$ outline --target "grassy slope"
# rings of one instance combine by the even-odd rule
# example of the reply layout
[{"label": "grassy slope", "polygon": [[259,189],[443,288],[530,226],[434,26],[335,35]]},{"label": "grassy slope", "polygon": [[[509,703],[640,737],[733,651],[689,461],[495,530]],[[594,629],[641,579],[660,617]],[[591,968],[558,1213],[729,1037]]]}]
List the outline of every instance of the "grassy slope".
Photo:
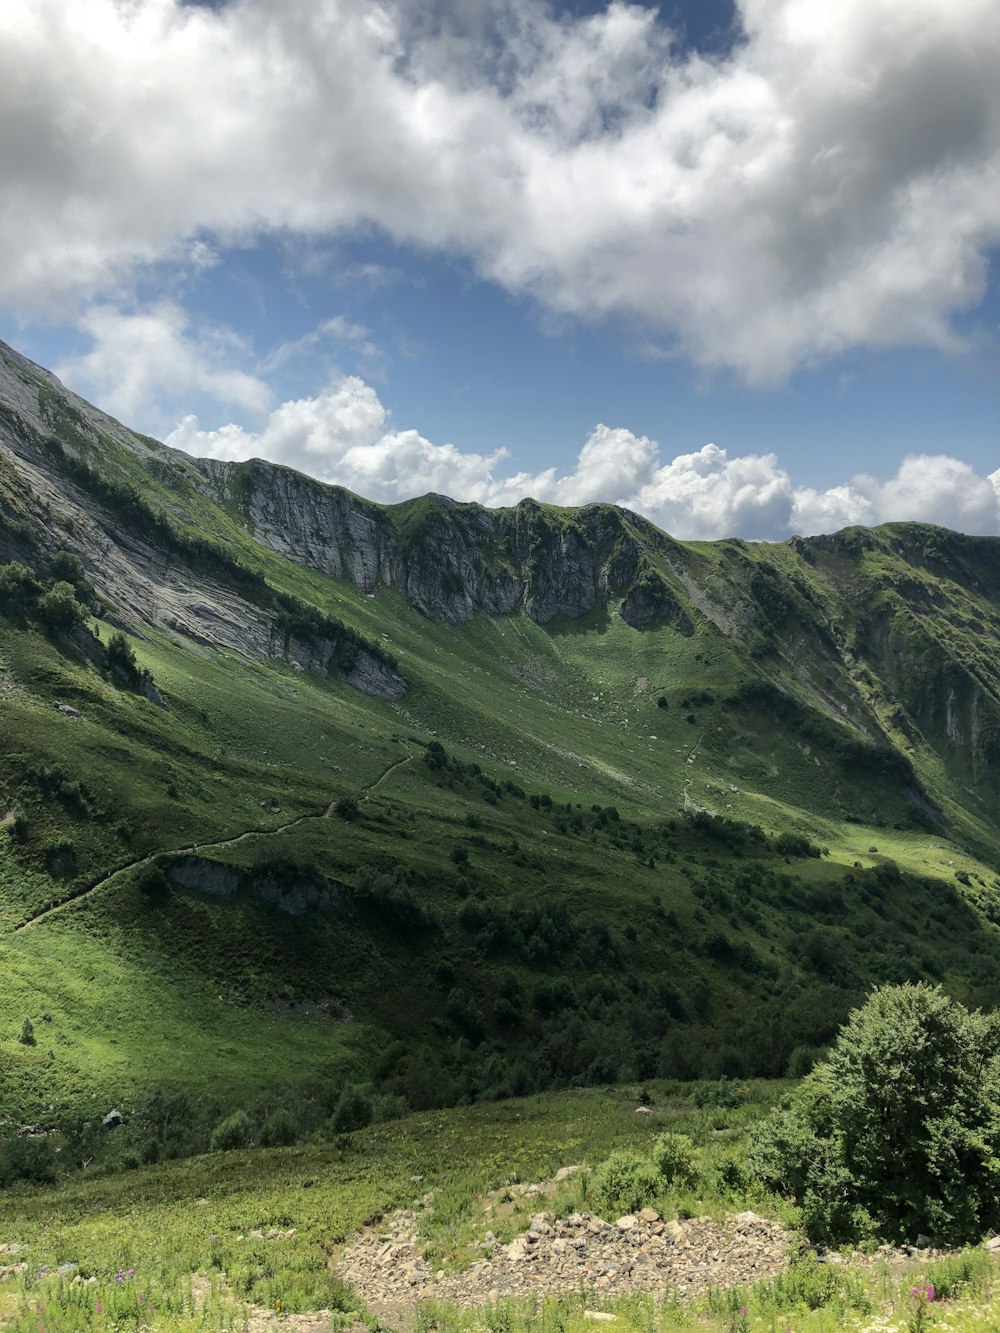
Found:
[{"label": "grassy slope", "polygon": [[[167,1333],[246,1328],[248,1310],[263,1322],[282,1310],[287,1327],[296,1328],[296,1311],[333,1310],[330,1327],[356,1327],[364,1309],[335,1273],[341,1249],[361,1227],[376,1226],[397,1207],[416,1209],[420,1246],[432,1270],[458,1271],[484,1255],[479,1242],[489,1229],[502,1244],[525,1230],[540,1201],[520,1196],[486,1215],[483,1197],[515,1181],[549,1181],[563,1165],[597,1166],[611,1151],[628,1147],[644,1153],[663,1129],[685,1132],[701,1150],[701,1180],[693,1191],[664,1190],[656,1205],[665,1216],[715,1214],[747,1207],[794,1222],[794,1211],[773,1198],[727,1190],[717,1171],[780,1089],[755,1083],[745,1104],[736,1110],[696,1109],[691,1088],[657,1084],[653,1119],[634,1116],[634,1089],[576,1092],[415,1116],[342,1137],[334,1145],[224,1153],[65,1186],[59,1194],[19,1192],[6,1199],[4,1233],[25,1271],[0,1281],[0,1327],[7,1333],[36,1333],[42,1328],[68,1333],[152,1326]],[[624,1333],[676,1330],[757,1333],[789,1328],[818,1333],[847,1328],[914,1327],[912,1284],[934,1281],[939,1291],[932,1313],[962,1333],[984,1333],[995,1326],[997,1304],[987,1256],[971,1254],[934,1264],[856,1269],[801,1260],[788,1280],[712,1294],[694,1307],[640,1297],[609,1302],[597,1289],[555,1299],[508,1301],[469,1310],[425,1300],[416,1313],[416,1327],[576,1333],[594,1325],[584,1310],[611,1309]],[[540,1205],[561,1215],[593,1207],[586,1170]],[[61,1264],[76,1265],[66,1277],[55,1275]]]},{"label": "grassy slope", "polygon": [[[504,1090],[512,1080],[620,1072],[684,1071],[685,1043],[710,1048],[714,1067],[781,1069],[793,1046],[823,1041],[852,1002],[878,977],[939,976],[966,997],[993,999],[989,972],[997,953],[995,872],[961,847],[987,854],[994,826],[989,774],[960,767],[934,717],[912,750],[917,775],[950,822],[921,832],[900,781],[872,777],[864,745],[891,736],[910,747],[884,683],[869,667],[881,607],[899,599],[906,542],[891,530],[855,546],[766,546],[651,543],[648,564],[675,587],[681,550],[707,599],[739,627],[726,635],[700,614],[689,637],[667,626],[636,632],[611,610],[540,626],[522,615],[452,627],[421,619],[396,591],[380,588],[375,597],[284,560],[254,541],[234,503],[213,504],[184,460],[162,462],[155,446],[94,438],[51,396],[45,406],[62,446],[167,513],[181,534],[210,541],[279,591],[333,615],[397,656],[411,687],[399,703],[379,703],[337,682],[176,642],[154,630],[133,644],[169,707],[120,689],[38,632],[0,619],[0,659],[26,692],[5,696],[0,804],[27,817],[28,841],[0,843],[2,1095],[9,1110],[33,1119],[48,1104],[71,1110],[84,1097],[121,1100],[159,1082],[189,1081],[210,1057],[223,1101],[283,1084],[292,1068],[365,1074],[371,1057],[396,1038],[447,1053],[452,1096]],[[118,867],[191,845],[247,871],[278,856],[354,886],[364,868],[401,868],[429,922],[413,933],[387,909],[289,918],[247,893],[221,900],[175,887],[165,904],[143,896],[128,873],[101,884]],[[996,621],[991,586],[980,570],[961,578],[925,550],[909,632],[933,671],[933,639],[987,678],[976,636]],[[771,848],[742,848],[667,823],[693,808],[811,837],[829,856],[788,862]],[[574,810],[539,810],[508,792],[494,805],[474,775],[428,772],[422,743],[437,736],[456,759]],[[534,990],[562,978],[589,1028],[570,1051],[551,1050],[562,1017],[538,1010]],[[527,900],[557,912],[565,949],[515,938],[509,925]],[[265,1007],[335,994],[355,1015],[346,1025],[300,1019]],[[436,502],[428,498],[388,511],[404,545],[417,539]],[[51,1013],[53,1036],[28,1049],[15,1040],[23,1017]],[[521,992],[521,1020],[502,1024],[493,1009],[511,975]],[[484,1032],[472,1034],[447,1009],[456,991],[481,1012]],[[352,824],[320,817],[345,794],[361,799],[363,818]],[[22,521],[39,516],[4,471],[4,505]],[[781,708],[739,693],[749,676],[781,687]],[[829,626],[857,655],[849,677],[829,647]],[[85,896],[20,933],[18,923],[79,894]],[[599,825],[591,806],[617,806],[625,822]],[[892,867],[938,878],[936,883],[898,880]],[[555,526],[575,524],[573,511],[544,510]],[[79,708],[79,722],[55,712],[54,700]],[[451,861],[456,846],[469,853],[468,871]],[[260,834],[228,847],[214,845],[253,830]],[[265,1012],[260,1046],[250,1036]]]}]

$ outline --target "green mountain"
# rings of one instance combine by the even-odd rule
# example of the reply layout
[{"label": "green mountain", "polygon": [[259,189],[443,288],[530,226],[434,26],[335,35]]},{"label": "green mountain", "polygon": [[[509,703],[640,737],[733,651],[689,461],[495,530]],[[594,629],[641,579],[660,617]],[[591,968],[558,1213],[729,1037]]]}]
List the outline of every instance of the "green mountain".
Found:
[{"label": "green mountain", "polygon": [[997,831],[1000,818],[1000,542],[909,523],[773,544],[678,542],[635,514],[606,504],[567,510],[531,502],[495,511],[433,495],[385,507],[275,465],[196,460],[124,428],[0,343],[0,860],[0,1113],[36,1124],[111,1105],[150,1128],[154,1100],[180,1094],[218,1110],[291,1097],[318,1124],[355,1084],[384,1107],[424,1107],[575,1082],[784,1073],[801,1067],[875,981],[929,977],[971,1003],[1000,1003]]}]

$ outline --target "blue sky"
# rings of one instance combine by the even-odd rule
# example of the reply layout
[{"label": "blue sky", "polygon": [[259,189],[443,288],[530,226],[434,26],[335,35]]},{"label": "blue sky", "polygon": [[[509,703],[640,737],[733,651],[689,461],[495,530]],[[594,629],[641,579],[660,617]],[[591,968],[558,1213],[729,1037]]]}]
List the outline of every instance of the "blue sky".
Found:
[{"label": "blue sky", "polygon": [[437,5],[251,0],[208,7],[163,0],[14,0],[0,18],[0,243],[19,260],[0,281],[0,335],[119,418],[196,454],[269,457],[388,502],[432,489],[492,504],[528,495],[561,503],[622,501],[682,536],[780,537],[855,523],[917,517],[973,531],[999,531],[1000,141],[1000,15],[983,0],[843,0],[754,0],[651,6],[530,0],[443,0]]}]

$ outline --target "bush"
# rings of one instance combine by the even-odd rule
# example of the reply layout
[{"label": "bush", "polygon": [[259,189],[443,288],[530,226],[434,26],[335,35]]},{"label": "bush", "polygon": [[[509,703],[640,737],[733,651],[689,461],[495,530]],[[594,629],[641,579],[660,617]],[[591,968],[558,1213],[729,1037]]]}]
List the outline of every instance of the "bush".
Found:
[{"label": "bush", "polygon": [[658,1137],[653,1146],[652,1153],[652,1161],[663,1179],[668,1186],[689,1187],[695,1183],[698,1175],[697,1152],[686,1134],[667,1132]]},{"label": "bush", "polygon": [[592,1188],[595,1201],[602,1211],[620,1214],[634,1212],[650,1204],[662,1191],[662,1177],[654,1164],[647,1158],[632,1150],[624,1150],[613,1154],[593,1173]]},{"label": "bush", "polygon": [[24,615],[32,608],[41,589],[39,584],[30,570],[18,562],[14,561],[0,566],[0,608],[17,615]]},{"label": "bush", "polygon": [[17,1181],[29,1182],[33,1184],[54,1183],[56,1179],[56,1158],[54,1146],[50,1138],[27,1137],[13,1139],[0,1144],[0,1187],[5,1187]]},{"label": "bush", "polygon": [[348,1084],[342,1091],[328,1124],[333,1133],[345,1133],[366,1127],[373,1120],[373,1108],[371,1100],[358,1088]]},{"label": "bush", "polygon": [[749,1151],[752,1170],[766,1186],[797,1197],[810,1238],[837,1243],[856,1241],[875,1235],[894,1241],[914,1241],[922,1232],[949,1246],[974,1241],[1000,1225],[1000,1017],[968,1011],[934,986],[907,984],[876,989],[864,1007],[852,1013],[827,1056],[756,1132]]},{"label": "bush", "polygon": [[776,1275],[770,1282],[759,1284],[754,1290],[755,1303],[764,1313],[800,1312],[804,1309],[834,1311],[842,1317],[851,1311],[867,1314],[871,1309],[871,1300],[861,1274],[852,1272],[844,1266],[820,1262],[816,1257],[808,1256],[796,1260],[785,1273]]},{"label": "bush", "polygon": [[59,581],[38,600],[38,612],[43,621],[53,629],[69,629],[84,619],[86,610],[77,600],[74,586],[64,581]]},{"label": "bush", "polygon": [[250,1146],[253,1136],[253,1127],[249,1117],[244,1110],[238,1109],[218,1124],[211,1134],[210,1145],[212,1151],[226,1151],[240,1149]]},{"label": "bush", "polygon": [[348,795],[339,799],[334,806],[335,813],[342,819],[349,822],[356,820],[360,814],[360,809],[356,800]]},{"label": "bush", "polygon": [[29,1018],[25,1018],[23,1022],[22,1028],[18,1039],[22,1045],[31,1046],[36,1045],[36,1039],[33,1026]]},{"label": "bush", "polygon": [[115,631],[111,636],[107,645],[109,665],[116,667],[130,679],[139,673],[134,649],[121,631]]},{"label": "bush", "polygon": [[701,1084],[694,1089],[691,1099],[694,1105],[702,1109],[714,1108],[721,1109],[731,1109],[742,1105],[746,1100],[746,1091],[738,1081],[723,1076],[716,1081]]},{"label": "bush", "polygon": [[298,1129],[294,1118],[288,1110],[283,1108],[279,1108],[267,1116],[262,1126],[259,1138],[260,1144],[265,1147],[275,1147],[292,1145],[298,1137]]},{"label": "bush", "polygon": [[981,1297],[991,1283],[993,1274],[993,1262],[990,1253],[985,1248],[976,1248],[943,1258],[927,1265],[921,1275],[921,1281],[934,1287],[937,1300],[950,1300],[960,1297]]}]

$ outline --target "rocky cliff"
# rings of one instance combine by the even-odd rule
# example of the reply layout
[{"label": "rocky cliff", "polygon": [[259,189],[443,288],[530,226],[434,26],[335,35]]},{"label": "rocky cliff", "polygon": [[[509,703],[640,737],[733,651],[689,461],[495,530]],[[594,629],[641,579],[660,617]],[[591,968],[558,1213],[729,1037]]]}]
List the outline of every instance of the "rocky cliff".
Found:
[{"label": "rocky cliff", "polygon": [[358,632],[357,599],[310,591],[304,603],[286,589],[303,585],[294,570],[316,571],[378,600],[381,590],[395,590],[420,617],[459,627],[475,618],[523,615],[542,627],[588,615],[617,616],[639,636],[654,632],[696,640],[703,664],[755,689],[734,696],[747,708],[765,697],[770,720],[812,710],[876,752],[934,750],[961,784],[990,787],[1000,752],[1000,540],[967,537],[912,523],[772,544],[678,542],[630,511],[601,503],[566,510],[528,500],[494,511],[434,494],[386,507],[260,459],[242,463],[195,459],[134,433],[68,391],[51,375],[0,344],[0,560],[20,560],[32,567],[58,549],[76,552],[116,622],[137,630],[154,625],[202,645],[288,661],[300,670],[327,673],[381,699],[399,698],[408,686],[404,673],[377,639]]}]

